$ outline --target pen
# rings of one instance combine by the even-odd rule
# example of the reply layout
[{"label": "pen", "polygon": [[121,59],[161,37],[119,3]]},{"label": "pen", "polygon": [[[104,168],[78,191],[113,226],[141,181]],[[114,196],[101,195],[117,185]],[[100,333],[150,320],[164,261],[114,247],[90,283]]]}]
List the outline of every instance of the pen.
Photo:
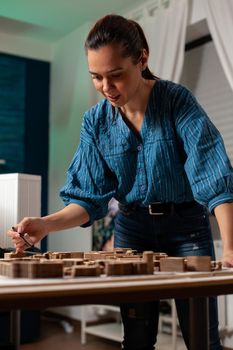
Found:
[{"label": "pen", "polygon": [[[25,239],[25,236],[30,236],[26,233],[18,233],[19,235],[28,246],[32,248],[35,246],[31,243],[29,241],[26,237]],[[12,230],[16,232],[17,232],[17,229],[13,226],[12,225]]]}]

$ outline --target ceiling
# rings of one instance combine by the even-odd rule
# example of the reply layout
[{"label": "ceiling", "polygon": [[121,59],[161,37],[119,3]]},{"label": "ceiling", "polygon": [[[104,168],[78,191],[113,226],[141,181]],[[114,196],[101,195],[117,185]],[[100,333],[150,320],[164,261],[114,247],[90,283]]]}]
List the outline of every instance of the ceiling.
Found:
[{"label": "ceiling", "polygon": [[55,41],[68,34],[86,22],[90,21],[94,21],[100,17],[108,13],[116,13],[123,14],[133,9],[140,4],[143,4],[143,0],[0,0],[0,32],[15,35],[20,35],[27,37],[41,40],[51,42]]},{"label": "ceiling", "polygon": [[[108,13],[112,13],[125,14],[130,11],[145,3],[145,0],[0,0],[0,33],[4,33],[41,40],[51,43],[70,33],[78,27],[87,22],[93,22],[102,16]],[[187,27],[186,42],[189,42],[208,34],[209,30],[206,21],[205,20]]]}]

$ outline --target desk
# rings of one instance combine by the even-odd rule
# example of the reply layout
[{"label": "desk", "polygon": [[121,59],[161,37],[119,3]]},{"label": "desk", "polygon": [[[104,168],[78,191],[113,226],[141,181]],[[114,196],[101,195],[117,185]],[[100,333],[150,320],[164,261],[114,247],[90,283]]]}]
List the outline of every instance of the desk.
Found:
[{"label": "desk", "polygon": [[207,297],[211,295],[220,295],[233,294],[233,270],[229,269],[223,272],[205,273],[197,273],[163,274],[159,273],[154,275],[115,277],[102,277],[67,279],[37,279],[33,280],[25,279],[14,279],[0,278],[0,310],[5,310],[12,311],[15,319],[17,320],[18,316],[17,310],[24,309],[37,309],[56,306],[92,304],[112,304],[116,303],[148,301],[172,298],[189,298],[192,315],[192,320],[190,330],[190,350],[208,350],[208,314]]}]

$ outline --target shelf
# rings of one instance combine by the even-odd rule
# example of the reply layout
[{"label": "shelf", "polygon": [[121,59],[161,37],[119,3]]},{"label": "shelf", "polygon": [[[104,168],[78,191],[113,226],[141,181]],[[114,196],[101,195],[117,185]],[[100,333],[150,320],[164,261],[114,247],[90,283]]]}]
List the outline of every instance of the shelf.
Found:
[{"label": "shelf", "polygon": [[119,306],[109,305],[93,305],[93,309],[94,308],[98,309],[98,313],[100,314],[107,311],[112,311],[118,313],[120,313],[120,309]]},{"label": "shelf", "polygon": [[85,329],[85,333],[112,340],[119,342],[123,341],[122,340],[122,327],[121,323],[115,322],[110,322],[112,323],[107,323],[99,325],[91,326],[87,326]]},{"label": "shelf", "polygon": [[160,316],[160,321],[164,322],[165,323],[170,323],[171,325],[172,321],[172,317],[170,315],[166,315],[160,314],[159,318]]},{"label": "shelf", "polygon": [[[92,305],[92,309],[95,310],[96,315],[103,316],[109,311],[112,311],[114,315],[114,322],[107,322],[99,324],[93,325],[88,325],[86,318],[86,310],[83,306],[83,311],[81,323],[81,342],[83,345],[86,344],[86,337],[88,334],[100,337],[118,342],[122,342],[123,338],[123,329],[122,324],[120,320],[120,309],[118,306],[110,305]],[[177,328],[177,320],[175,312],[175,302],[170,300],[168,301],[171,305],[171,314],[160,314],[159,331],[161,331],[167,327],[172,335],[172,344],[171,349],[176,349]]]}]

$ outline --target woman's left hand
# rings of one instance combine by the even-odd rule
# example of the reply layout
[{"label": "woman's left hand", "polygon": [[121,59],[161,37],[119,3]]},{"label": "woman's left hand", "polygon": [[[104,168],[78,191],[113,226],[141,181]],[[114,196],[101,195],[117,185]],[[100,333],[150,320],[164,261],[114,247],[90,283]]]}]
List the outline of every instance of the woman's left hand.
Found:
[{"label": "woman's left hand", "polygon": [[222,260],[223,266],[228,267],[233,267],[233,250],[231,251],[226,252],[223,254],[223,258]]}]

